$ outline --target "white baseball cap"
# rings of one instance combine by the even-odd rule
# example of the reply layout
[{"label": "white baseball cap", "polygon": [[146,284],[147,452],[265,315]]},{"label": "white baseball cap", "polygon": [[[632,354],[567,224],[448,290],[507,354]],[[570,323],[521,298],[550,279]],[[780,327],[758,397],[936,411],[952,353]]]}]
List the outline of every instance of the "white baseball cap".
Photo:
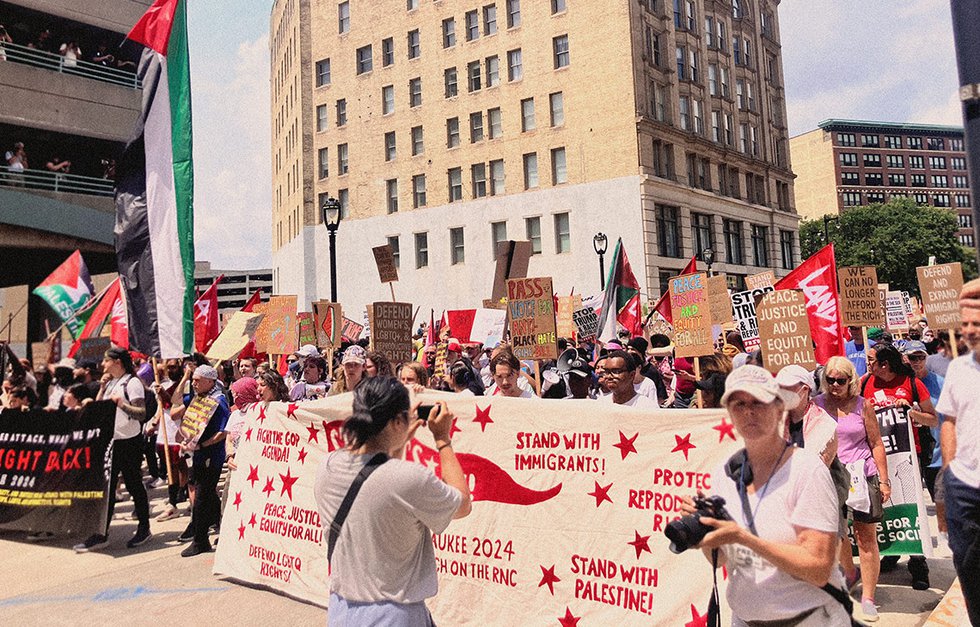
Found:
[{"label": "white baseball cap", "polygon": [[786,391],[782,390],[771,373],[763,368],[753,365],[745,365],[729,373],[725,383],[725,392],[720,401],[722,406],[726,406],[731,395],[736,392],[744,392],[765,403],[770,403],[778,399],[786,402],[789,397]]}]

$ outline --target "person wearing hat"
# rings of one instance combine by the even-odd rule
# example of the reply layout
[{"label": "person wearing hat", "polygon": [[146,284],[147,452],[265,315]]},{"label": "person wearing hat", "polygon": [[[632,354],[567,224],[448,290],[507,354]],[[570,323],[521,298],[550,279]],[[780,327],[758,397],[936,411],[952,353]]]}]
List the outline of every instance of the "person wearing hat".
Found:
[{"label": "person wearing hat", "polygon": [[[718,565],[728,567],[727,599],[733,615],[733,626],[773,621],[782,624],[849,627],[850,614],[843,604],[848,598],[837,563],[839,520],[837,493],[828,468],[816,453],[798,448],[783,438],[782,424],[787,404],[796,402],[791,393],[782,389],[768,370],[748,364],[730,373],[721,403],[746,447],[713,474],[713,494],[722,498],[730,521],[704,516],[699,521],[712,529],[699,544],[710,563],[713,549],[718,549]],[[695,512],[693,499],[686,497],[682,509],[688,515]]]},{"label": "person wearing hat", "polygon": [[974,625],[980,625],[980,543],[980,393],[980,280],[974,279],[964,285],[960,294],[961,330],[969,351],[950,363],[937,407],[945,419],[940,428],[947,524],[950,548],[953,554],[953,563],[960,581],[970,621]]},{"label": "person wearing hat", "polygon": [[135,370],[131,355],[124,349],[114,347],[105,352],[102,364],[104,372],[96,400],[111,400],[116,404],[109,492],[109,508],[105,533],[92,535],[83,542],[73,547],[76,553],[84,553],[106,544],[108,540],[108,527],[113,515],[119,473],[123,478],[127,490],[132,496],[138,523],[136,534],[127,542],[127,549],[142,545],[152,537],[149,522],[149,502],[141,471],[143,452],[142,420],[145,415],[145,400],[143,383],[135,376]]},{"label": "person wearing hat", "polygon": [[341,361],[343,376],[343,386],[339,381],[332,386],[329,393],[331,395],[353,391],[357,386],[365,377],[365,366],[367,353],[364,348],[358,345],[351,345],[345,350]]},{"label": "person wearing hat", "polygon": [[[941,467],[941,453],[938,444],[943,417],[937,413],[935,423],[932,424],[931,416],[926,418],[926,422],[917,425],[913,418],[913,424],[917,427],[921,451],[919,455],[920,467],[928,490],[935,502],[935,483],[936,477]],[[926,363],[928,353],[924,342],[913,340],[906,343],[903,350],[903,356],[911,367],[916,378],[924,384],[929,393],[930,400],[933,406],[937,405],[945,381],[943,377],[929,370]],[[944,526],[944,517],[940,517],[941,526]],[[937,517],[939,517],[938,504],[937,502]]]},{"label": "person wearing hat", "polygon": [[573,359],[569,360],[565,374],[566,387],[568,394],[565,399],[584,399],[595,400],[595,395],[592,384],[593,382],[593,372],[587,361],[578,354]]},{"label": "person wearing hat", "polygon": [[782,368],[776,376],[777,385],[790,394],[787,404],[787,416],[784,437],[801,448],[807,446],[819,455],[828,468],[836,458],[838,444],[836,432],[837,423],[826,411],[813,402],[815,383],[813,374],[796,363]]},{"label": "person wearing hat", "polygon": [[225,430],[230,413],[226,398],[217,385],[218,373],[211,365],[200,365],[195,368],[191,380],[192,394],[184,395],[180,403],[173,405],[170,415],[175,419],[181,419],[196,398],[213,398],[217,404],[197,442],[180,442],[181,452],[193,452],[190,483],[196,489],[190,524],[177,540],[191,543],[180,553],[184,557],[190,557],[212,550],[208,535],[210,527],[218,523],[220,518],[220,501],[217,491],[217,486],[225,460]]},{"label": "person wearing hat", "polygon": [[44,409],[53,411],[64,407],[62,400],[64,395],[67,390],[74,382],[74,371],[76,367],[76,363],[74,359],[68,358],[64,358],[54,365],[52,369],[53,381],[48,390],[48,402]]}]

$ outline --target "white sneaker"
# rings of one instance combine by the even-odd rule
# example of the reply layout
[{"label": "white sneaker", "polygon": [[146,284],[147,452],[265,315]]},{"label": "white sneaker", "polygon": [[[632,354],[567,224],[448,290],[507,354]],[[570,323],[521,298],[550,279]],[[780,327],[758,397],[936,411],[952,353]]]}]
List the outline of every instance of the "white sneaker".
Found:
[{"label": "white sneaker", "polygon": [[159,522],[163,522],[177,518],[181,515],[180,511],[172,506],[167,508],[164,512],[159,515],[156,519]]},{"label": "white sneaker", "polygon": [[861,610],[866,621],[871,622],[875,622],[879,620],[879,616],[873,599],[862,599],[861,606]]},{"label": "white sneaker", "polygon": [[164,479],[160,478],[156,478],[148,484],[148,488],[154,489],[166,486],[168,482]]}]

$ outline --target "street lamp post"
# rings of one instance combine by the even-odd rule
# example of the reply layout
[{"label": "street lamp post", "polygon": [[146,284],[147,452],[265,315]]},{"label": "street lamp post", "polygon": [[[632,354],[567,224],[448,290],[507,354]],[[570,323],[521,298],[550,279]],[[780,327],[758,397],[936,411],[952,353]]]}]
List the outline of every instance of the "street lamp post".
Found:
[{"label": "street lamp post", "polygon": [[712,272],[711,270],[714,260],[715,252],[709,247],[702,250],[701,255],[702,260],[706,263],[708,276],[712,276]]},{"label": "street lamp post", "polygon": [[826,244],[830,243],[829,234],[829,223],[833,221],[838,223],[838,227],[840,223],[840,216],[833,216],[829,214],[823,216],[825,243]]},{"label": "street lamp post", "polygon": [[608,241],[606,235],[599,231],[593,238],[594,249],[599,258],[600,280],[601,289],[605,290],[604,254],[606,253]]},{"label": "street lamp post", "polygon": [[328,197],[323,202],[321,209],[323,222],[329,233],[330,276],[331,302],[337,302],[337,283],[336,260],[336,233],[338,229],[341,218],[341,205],[339,201],[332,197]]}]

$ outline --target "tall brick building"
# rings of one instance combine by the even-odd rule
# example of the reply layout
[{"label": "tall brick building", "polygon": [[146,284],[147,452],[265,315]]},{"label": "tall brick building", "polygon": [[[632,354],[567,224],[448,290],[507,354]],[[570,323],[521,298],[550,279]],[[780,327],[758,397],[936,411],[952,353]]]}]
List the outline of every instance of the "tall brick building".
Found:
[{"label": "tall brick building", "polygon": [[337,244],[340,301],[353,308],[388,296],[387,286],[379,285],[370,247],[390,243],[401,268],[397,296],[428,308],[473,306],[490,295],[493,243],[510,238],[532,241],[531,275],[554,276],[556,292],[592,293],[599,289],[598,264],[591,240],[601,230],[613,244],[621,236],[645,296],[652,301],[690,256],[710,247],[715,253],[714,270],[728,272],[736,286],[747,275],[772,267],[781,275],[798,262],[797,219],[793,201],[776,1],[649,0],[608,2],[503,0],[477,2],[414,0],[357,1],[277,0],[270,23],[273,91],[273,262],[277,292],[299,294],[302,302],[329,295],[327,231],[320,223],[319,206],[330,195],[344,206]]}]

